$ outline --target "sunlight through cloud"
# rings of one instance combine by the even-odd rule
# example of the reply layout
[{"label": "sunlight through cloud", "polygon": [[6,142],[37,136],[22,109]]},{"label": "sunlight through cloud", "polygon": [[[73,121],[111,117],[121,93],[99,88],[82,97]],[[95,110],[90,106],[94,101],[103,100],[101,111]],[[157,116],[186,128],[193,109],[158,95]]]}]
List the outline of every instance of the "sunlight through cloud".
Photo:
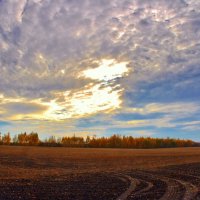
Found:
[{"label": "sunlight through cloud", "polygon": [[104,87],[100,84],[89,84],[82,89],[71,94],[69,91],[63,92],[65,93],[56,94],[63,97],[64,98],[64,102],[56,102],[55,100],[50,102],[51,103],[47,103],[49,107],[48,111],[44,114],[44,117],[51,120],[60,120],[70,118],[78,118],[83,117],[103,111],[106,113],[112,112],[114,110],[120,108],[121,102],[121,98],[120,100],[122,90],[118,85],[113,87],[109,86]]},{"label": "sunlight through cloud", "polygon": [[82,72],[84,77],[93,79],[103,81],[107,81],[112,80],[116,78],[119,78],[126,75],[129,71],[129,70],[127,67],[128,62],[121,62],[117,63],[114,59],[104,59],[99,62],[99,67],[92,69],[88,69]]}]

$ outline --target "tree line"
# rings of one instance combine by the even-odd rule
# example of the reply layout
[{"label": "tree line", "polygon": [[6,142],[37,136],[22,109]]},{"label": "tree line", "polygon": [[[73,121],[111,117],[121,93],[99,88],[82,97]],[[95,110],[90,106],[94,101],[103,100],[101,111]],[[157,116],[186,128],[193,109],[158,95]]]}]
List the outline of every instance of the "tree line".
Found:
[{"label": "tree line", "polygon": [[178,139],[170,138],[161,138],[143,137],[135,138],[131,136],[127,136],[113,135],[109,137],[100,137],[98,138],[94,136],[93,137],[87,136],[86,138],[74,136],[70,137],[62,137],[56,138],[54,135],[44,140],[40,140],[38,133],[32,132],[28,134],[26,133],[21,133],[11,138],[10,133],[2,135],[0,132],[0,145],[17,145],[36,146],[40,146],[75,147],[79,147],[102,148],[135,148],[139,149],[150,148],[160,148],[183,147],[193,147],[200,146],[200,144],[191,140]]}]

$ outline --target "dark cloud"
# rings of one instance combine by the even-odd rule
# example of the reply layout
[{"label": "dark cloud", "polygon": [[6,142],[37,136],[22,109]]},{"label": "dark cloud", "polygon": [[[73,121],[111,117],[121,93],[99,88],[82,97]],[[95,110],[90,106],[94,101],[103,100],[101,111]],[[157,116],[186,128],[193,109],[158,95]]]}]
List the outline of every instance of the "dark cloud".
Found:
[{"label": "dark cloud", "polygon": [[3,105],[4,109],[6,109],[8,115],[12,116],[12,115],[14,116],[16,114],[22,115],[23,114],[28,114],[41,113],[46,110],[48,109],[46,108],[48,107],[44,106],[34,103],[19,103],[15,102],[17,103],[7,103]]}]

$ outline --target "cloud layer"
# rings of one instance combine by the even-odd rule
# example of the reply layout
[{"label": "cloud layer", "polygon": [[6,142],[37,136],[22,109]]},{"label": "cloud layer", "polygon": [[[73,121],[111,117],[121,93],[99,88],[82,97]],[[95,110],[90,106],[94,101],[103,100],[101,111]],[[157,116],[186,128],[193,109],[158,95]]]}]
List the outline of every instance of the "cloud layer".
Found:
[{"label": "cloud layer", "polygon": [[[27,129],[33,129],[39,132],[45,133],[49,132],[48,123],[54,122],[55,127],[61,126],[59,130],[53,127],[51,132],[60,133],[74,131],[84,131],[89,130],[107,134],[117,131],[129,134],[139,131],[143,133],[150,132],[158,136],[166,135],[168,131],[176,136],[197,138],[200,116],[199,103],[200,93],[200,2],[193,0],[137,0],[133,1],[127,0],[115,0],[111,1],[99,0],[59,0],[55,1],[45,0],[0,0],[0,72],[1,76],[0,87],[0,126],[6,131],[11,122],[10,130],[20,129],[25,119]],[[183,135],[176,135],[175,132],[183,132]]]}]

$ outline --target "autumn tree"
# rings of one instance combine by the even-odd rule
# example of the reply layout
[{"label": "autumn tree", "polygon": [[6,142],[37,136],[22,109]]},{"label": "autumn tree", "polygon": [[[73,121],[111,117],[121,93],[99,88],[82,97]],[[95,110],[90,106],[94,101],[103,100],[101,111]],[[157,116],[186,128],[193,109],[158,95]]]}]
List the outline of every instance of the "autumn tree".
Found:
[{"label": "autumn tree", "polygon": [[24,145],[24,144],[28,144],[28,137],[26,132],[24,133],[18,134],[18,143]]},{"label": "autumn tree", "polygon": [[[137,138],[130,136],[122,136],[115,134],[109,137],[96,137],[95,135],[92,137],[87,136],[87,138],[79,137],[75,136],[75,135],[71,137],[68,136],[56,139],[56,137],[55,136],[51,136],[44,141],[45,142],[40,141],[38,134],[34,132],[27,134],[26,132],[14,136],[12,140],[12,144],[21,145],[32,145],[55,146],[78,147],[106,148],[134,148],[138,149],[138,148],[142,149],[147,148],[145,149],[156,148],[164,148],[181,147],[185,147],[200,146],[200,144],[196,143],[191,140],[178,139],[168,138],[161,138],[141,137]],[[11,140],[10,133],[8,133],[2,136],[1,135],[0,133],[0,144],[7,144],[5,145],[11,144]]]},{"label": "autumn tree", "polygon": [[3,136],[2,139],[2,143],[6,145],[9,145],[11,143],[11,139],[9,131],[8,133]]},{"label": "autumn tree", "polygon": [[40,141],[37,133],[31,132],[33,133],[31,133],[28,135],[27,136],[28,141],[29,145],[38,145]]},{"label": "autumn tree", "polygon": [[0,131],[0,146],[2,143],[2,135]]},{"label": "autumn tree", "polygon": [[63,146],[74,147],[83,147],[85,144],[84,138],[82,137],[76,137],[75,135],[72,137],[63,137],[61,140],[61,144],[65,145]]}]

